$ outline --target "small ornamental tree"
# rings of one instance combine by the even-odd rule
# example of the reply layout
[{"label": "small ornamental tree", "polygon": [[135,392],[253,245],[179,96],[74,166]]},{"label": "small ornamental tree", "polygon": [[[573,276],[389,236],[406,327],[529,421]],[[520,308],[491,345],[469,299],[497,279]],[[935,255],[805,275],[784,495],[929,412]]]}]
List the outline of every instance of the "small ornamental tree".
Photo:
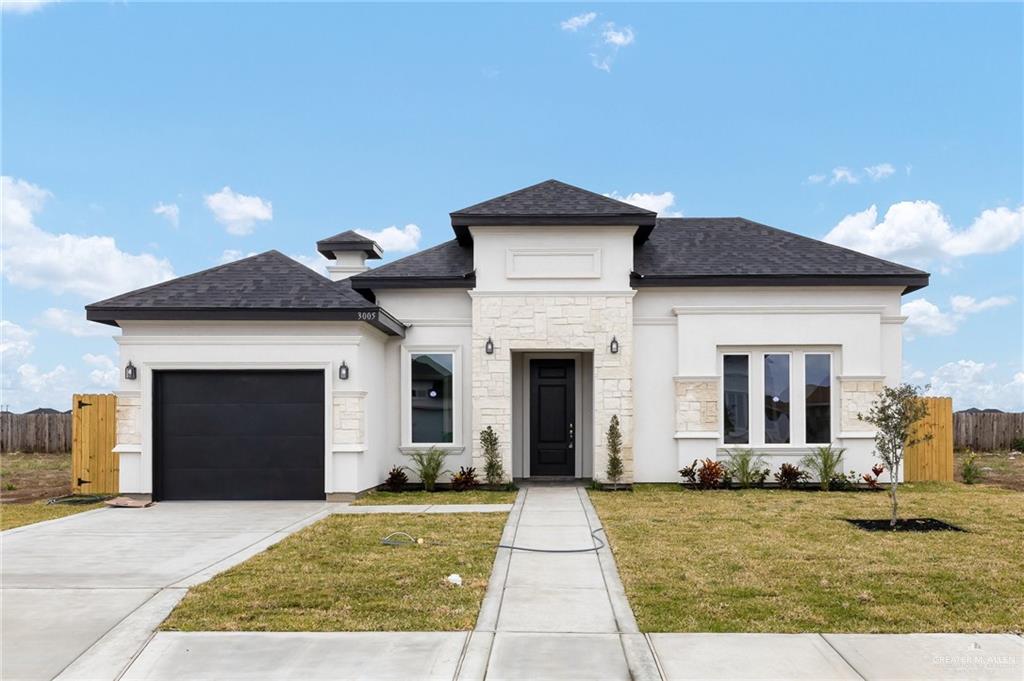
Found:
[{"label": "small ornamental tree", "polygon": [[484,459],[484,474],[488,485],[495,486],[500,485],[504,480],[505,475],[502,460],[499,453],[499,438],[490,425],[487,428],[481,431],[480,440],[483,451]]},{"label": "small ornamental tree", "polygon": [[613,484],[613,489],[617,489],[624,472],[623,462],[621,456],[622,437],[620,430],[619,421],[617,415],[612,415],[606,436],[607,444],[608,458],[606,468],[606,476],[609,482]]},{"label": "small ornamental tree", "polygon": [[892,512],[890,526],[895,528],[898,518],[897,485],[898,472],[906,449],[932,438],[932,433],[921,435],[916,432],[915,424],[928,415],[928,406],[921,397],[921,388],[908,384],[902,384],[896,387],[884,387],[872,404],[867,414],[858,414],[859,419],[876,427],[875,448],[884,468],[890,475],[890,496]]}]

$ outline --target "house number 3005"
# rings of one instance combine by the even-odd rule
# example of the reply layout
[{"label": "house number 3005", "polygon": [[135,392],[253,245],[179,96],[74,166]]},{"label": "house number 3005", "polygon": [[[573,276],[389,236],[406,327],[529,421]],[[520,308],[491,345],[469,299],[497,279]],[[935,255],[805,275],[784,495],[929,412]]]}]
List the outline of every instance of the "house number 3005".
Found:
[{"label": "house number 3005", "polygon": [[362,321],[365,320],[373,320],[376,316],[374,312],[357,312],[357,319]]}]

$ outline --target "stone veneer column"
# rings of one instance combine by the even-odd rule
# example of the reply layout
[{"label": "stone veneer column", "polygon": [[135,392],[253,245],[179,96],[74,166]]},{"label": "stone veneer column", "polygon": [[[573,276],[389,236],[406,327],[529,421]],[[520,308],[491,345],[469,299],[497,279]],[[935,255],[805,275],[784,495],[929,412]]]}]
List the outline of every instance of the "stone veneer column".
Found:
[{"label": "stone veneer column", "polygon": [[[612,415],[618,415],[623,438],[624,481],[632,482],[634,473],[632,440],[633,424],[633,334],[632,291],[619,294],[528,295],[473,292],[472,395],[473,466],[483,469],[482,449],[479,440],[480,431],[490,425],[499,436],[501,453],[508,476],[512,473],[512,399],[511,352],[516,351],[580,351],[593,353],[593,427],[593,469],[595,479],[603,479],[607,459],[606,432]],[[495,346],[494,354],[487,355],[483,347],[490,336]],[[615,354],[610,353],[610,341],[615,336],[621,349]]]},{"label": "stone veneer column", "polygon": [[140,425],[141,419],[141,395],[139,391],[117,391],[116,421],[116,446],[127,445],[137,446],[141,452],[142,437]]},{"label": "stone veneer column", "polygon": [[365,446],[363,395],[334,395],[333,400],[333,406],[332,423],[333,427],[332,440],[332,446],[344,445]]}]

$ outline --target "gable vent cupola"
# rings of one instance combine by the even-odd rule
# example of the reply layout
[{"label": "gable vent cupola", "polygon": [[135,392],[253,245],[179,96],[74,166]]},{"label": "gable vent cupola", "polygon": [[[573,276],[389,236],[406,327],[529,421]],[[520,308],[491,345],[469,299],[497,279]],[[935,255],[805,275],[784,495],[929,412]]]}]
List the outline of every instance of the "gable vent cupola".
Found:
[{"label": "gable vent cupola", "polygon": [[366,259],[380,259],[382,255],[382,250],[376,242],[351,230],[317,241],[317,250],[326,258],[333,261],[327,268],[330,278],[335,281],[339,281],[368,270]]}]

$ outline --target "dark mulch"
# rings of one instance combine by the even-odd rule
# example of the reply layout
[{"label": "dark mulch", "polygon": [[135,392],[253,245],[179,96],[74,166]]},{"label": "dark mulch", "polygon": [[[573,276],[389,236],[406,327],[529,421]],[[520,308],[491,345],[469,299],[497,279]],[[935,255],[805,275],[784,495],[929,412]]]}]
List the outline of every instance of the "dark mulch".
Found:
[{"label": "dark mulch", "polygon": [[913,518],[899,519],[894,527],[890,525],[890,519],[853,519],[847,518],[846,521],[866,531],[879,532],[893,531],[898,532],[922,532],[945,531],[967,532],[962,528],[958,527],[933,518]]}]

